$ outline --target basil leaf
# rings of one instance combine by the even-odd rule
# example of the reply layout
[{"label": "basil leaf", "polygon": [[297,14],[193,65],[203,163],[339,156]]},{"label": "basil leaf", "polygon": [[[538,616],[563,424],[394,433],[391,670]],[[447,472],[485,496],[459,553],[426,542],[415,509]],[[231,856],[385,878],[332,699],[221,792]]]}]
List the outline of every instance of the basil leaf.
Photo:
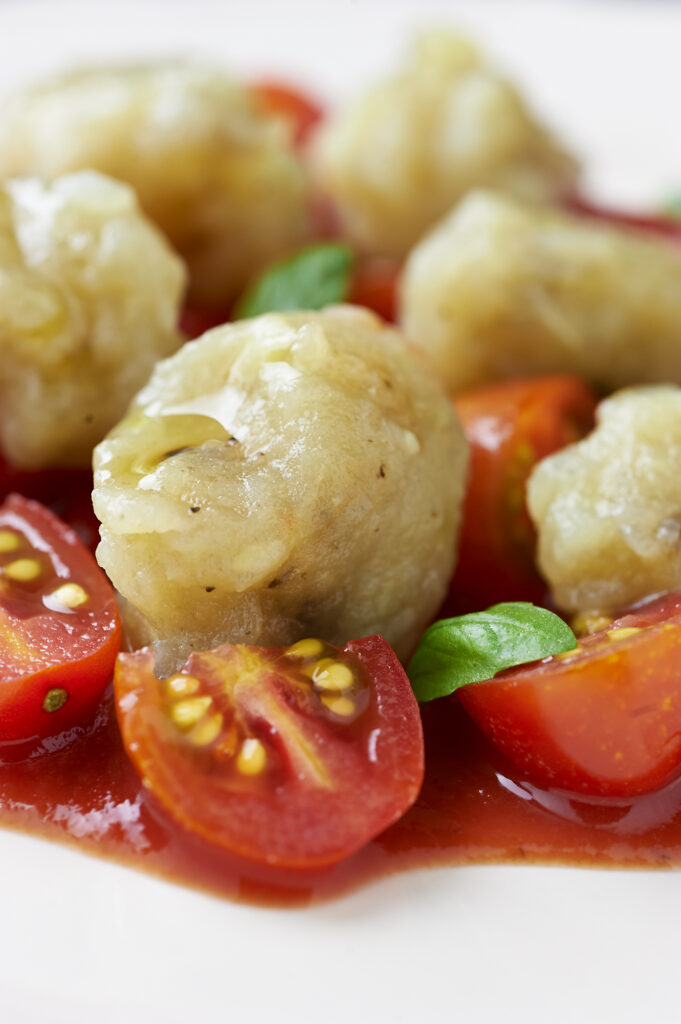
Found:
[{"label": "basil leaf", "polygon": [[468,614],[435,622],[425,633],[407,669],[414,693],[421,703],[453,693],[462,686],[491,678],[501,670],[574,649],[577,644],[574,634],[564,621],[550,611],[525,602],[500,603],[483,612]]},{"label": "basil leaf", "polygon": [[349,293],[353,254],[348,245],[324,243],[311,246],[297,254],[271,266],[249,287],[237,304],[235,311],[236,318],[248,318],[271,312],[291,310],[317,310],[346,299]]}]

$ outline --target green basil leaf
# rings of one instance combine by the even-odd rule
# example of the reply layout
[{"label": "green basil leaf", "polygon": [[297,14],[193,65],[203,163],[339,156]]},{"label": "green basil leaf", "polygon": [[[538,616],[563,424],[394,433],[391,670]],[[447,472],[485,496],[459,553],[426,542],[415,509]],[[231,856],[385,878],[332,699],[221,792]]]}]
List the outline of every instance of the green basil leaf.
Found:
[{"label": "green basil leaf", "polygon": [[235,311],[236,318],[248,318],[271,312],[291,310],[316,310],[344,300],[348,297],[353,259],[353,252],[347,245],[325,243],[310,246],[295,255],[271,266],[249,287],[237,304]]},{"label": "green basil leaf", "polygon": [[574,634],[564,621],[550,611],[525,602],[500,603],[483,612],[468,614],[435,622],[425,633],[408,667],[407,672],[418,701],[425,702],[450,694],[462,686],[489,679],[502,670],[574,649],[577,644]]}]

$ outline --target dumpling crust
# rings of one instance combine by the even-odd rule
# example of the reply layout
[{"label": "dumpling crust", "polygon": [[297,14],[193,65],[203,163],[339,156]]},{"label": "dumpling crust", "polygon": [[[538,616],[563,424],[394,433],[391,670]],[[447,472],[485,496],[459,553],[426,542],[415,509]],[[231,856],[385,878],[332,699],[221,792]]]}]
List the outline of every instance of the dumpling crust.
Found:
[{"label": "dumpling crust", "polygon": [[93,447],[122,415],[132,397],[147,380],[155,361],[172,353],[182,341],[176,325],[186,278],[183,266],[156,228],[143,217],[131,188],[95,173],[87,172],[57,178],[50,186],[33,179],[12,180],[0,187],[0,351],[3,369],[0,379],[0,448],[11,463],[28,469],[54,465],[89,465]]},{"label": "dumpling crust", "polygon": [[538,531],[538,560],[559,606],[566,611],[615,613],[648,596],[681,587],[681,388],[669,386],[629,388],[599,405],[597,428],[587,438],[538,463],[528,484],[528,506]]},{"label": "dumpling crust", "polygon": [[33,174],[48,179],[70,171],[92,168],[132,185],[145,212],[157,223],[190,267],[191,300],[207,306],[228,302],[259,268],[302,242],[308,236],[307,198],[303,171],[293,149],[290,128],[282,119],[266,116],[247,89],[216,69],[182,62],[161,62],[147,65],[83,69],[29,88],[10,97],[0,108],[0,176]]},{"label": "dumpling crust", "polygon": [[137,609],[138,639],[164,641],[165,663],[172,665],[194,647],[225,640],[280,645],[312,634],[336,643],[380,631],[403,657],[409,653],[442,600],[451,574],[465,475],[466,444],[450,404],[422,362],[398,334],[369,313],[350,307],[335,307],[321,313],[275,314],[218,328],[159,365],[124,419],[96,450],[94,504],[102,526],[98,558],[124,597]]},{"label": "dumpling crust", "polygon": [[446,387],[454,392],[506,377],[574,371],[605,392],[636,383],[681,382],[681,252],[665,240],[550,209],[527,205],[496,193],[472,193],[411,252],[402,280],[401,325],[411,340],[428,353]]},{"label": "dumpling crust", "polygon": [[467,40],[448,33],[430,33],[417,40],[403,68],[334,116],[323,127],[313,153],[316,179],[335,201],[346,234],[361,248],[377,254],[400,257],[470,189],[480,186],[496,187],[531,200],[551,200],[575,187],[576,165],[532,115],[516,90],[493,70]]}]

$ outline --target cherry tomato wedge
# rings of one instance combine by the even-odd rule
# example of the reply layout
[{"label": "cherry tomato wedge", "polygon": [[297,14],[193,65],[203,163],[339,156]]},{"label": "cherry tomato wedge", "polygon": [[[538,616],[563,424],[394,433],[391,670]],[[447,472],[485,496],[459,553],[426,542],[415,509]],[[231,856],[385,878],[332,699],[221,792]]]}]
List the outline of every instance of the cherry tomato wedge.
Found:
[{"label": "cherry tomato wedge", "polygon": [[681,591],[647,603],[616,620],[607,629],[580,640],[578,650],[500,674],[492,680],[462,688],[459,692],[461,702],[483,730],[531,782],[544,788],[558,788],[592,796],[628,797],[656,790],[681,774]]},{"label": "cherry tomato wedge", "polygon": [[119,619],[113,589],[90,553],[82,545],[75,533],[43,506],[17,495],[11,495],[0,508],[0,742],[31,740],[56,734],[86,721],[92,715],[111,676],[120,641]]},{"label": "cherry tomato wedge", "polygon": [[295,143],[300,146],[305,145],[314,130],[324,117],[324,110],[319,104],[301,90],[283,82],[273,81],[263,81],[251,85],[251,91],[268,113],[282,115],[293,124]]},{"label": "cherry tomato wedge", "polygon": [[455,405],[470,446],[469,480],[464,504],[458,564],[443,614],[482,610],[500,601],[521,600],[544,603],[547,587],[534,568],[535,532],[526,508],[525,486],[533,466],[542,458],[583,436],[593,427],[596,401],[586,384],[572,375],[558,375],[506,381],[456,396]]},{"label": "cherry tomato wedge", "polygon": [[180,330],[190,340],[196,339],[207,331],[230,321],[232,314],[232,307],[220,309],[201,308],[193,306],[186,306],[180,317]]},{"label": "cherry tomato wedge", "polygon": [[416,799],[424,776],[423,739],[418,708],[406,676],[393,651],[380,636],[348,643],[342,650],[316,640],[304,640],[286,649],[224,645],[209,652],[193,653],[179,673],[159,682],[154,673],[154,656],[150,649],[119,655],[115,675],[116,706],[125,747],[140,775],[157,800],[181,825],[216,845],[252,861],[296,868],[328,865],[348,856],[399,818]]},{"label": "cherry tomato wedge", "polygon": [[588,218],[610,222],[615,225],[661,236],[681,245],[681,224],[676,217],[651,214],[642,214],[602,207],[579,197],[573,197],[566,204],[569,211]]},{"label": "cherry tomato wedge", "polygon": [[367,259],[358,261],[353,274],[352,283],[348,302],[371,309],[388,322],[396,322],[397,288],[401,266],[397,261],[386,259]]},{"label": "cherry tomato wedge", "polygon": [[0,457],[0,500],[4,500],[10,493],[19,493],[25,497],[35,499],[48,507],[61,519],[73,528],[81,540],[93,553],[99,540],[99,523],[93,511],[91,497],[93,486],[92,470],[88,469],[70,468],[53,468],[38,470],[19,470]]}]

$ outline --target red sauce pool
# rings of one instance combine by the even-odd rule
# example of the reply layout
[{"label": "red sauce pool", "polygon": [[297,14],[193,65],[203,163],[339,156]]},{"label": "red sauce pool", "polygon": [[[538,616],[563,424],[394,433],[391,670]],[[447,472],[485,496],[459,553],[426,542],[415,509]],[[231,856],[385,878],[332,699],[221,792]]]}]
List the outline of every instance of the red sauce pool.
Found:
[{"label": "red sauce pool", "polygon": [[180,830],[158,808],[140,782],[123,749],[109,695],[91,734],[78,737],[71,746],[21,763],[0,765],[0,825],[66,843],[87,852],[231,899],[272,905],[301,906],[342,894],[378,878],[412,868],[494,862],[566,863],[587,866],[667,867],[681,865],[681,779],[657,793],[627,801],[592,802],[534,788],[510,776],[508,767],[454,700],[437,702],[423,709],[427,762],[426,781],[418,802],[404,818],[348,860],[332,868],[314,872],[284,871],[254,866],[216,850]]}]

